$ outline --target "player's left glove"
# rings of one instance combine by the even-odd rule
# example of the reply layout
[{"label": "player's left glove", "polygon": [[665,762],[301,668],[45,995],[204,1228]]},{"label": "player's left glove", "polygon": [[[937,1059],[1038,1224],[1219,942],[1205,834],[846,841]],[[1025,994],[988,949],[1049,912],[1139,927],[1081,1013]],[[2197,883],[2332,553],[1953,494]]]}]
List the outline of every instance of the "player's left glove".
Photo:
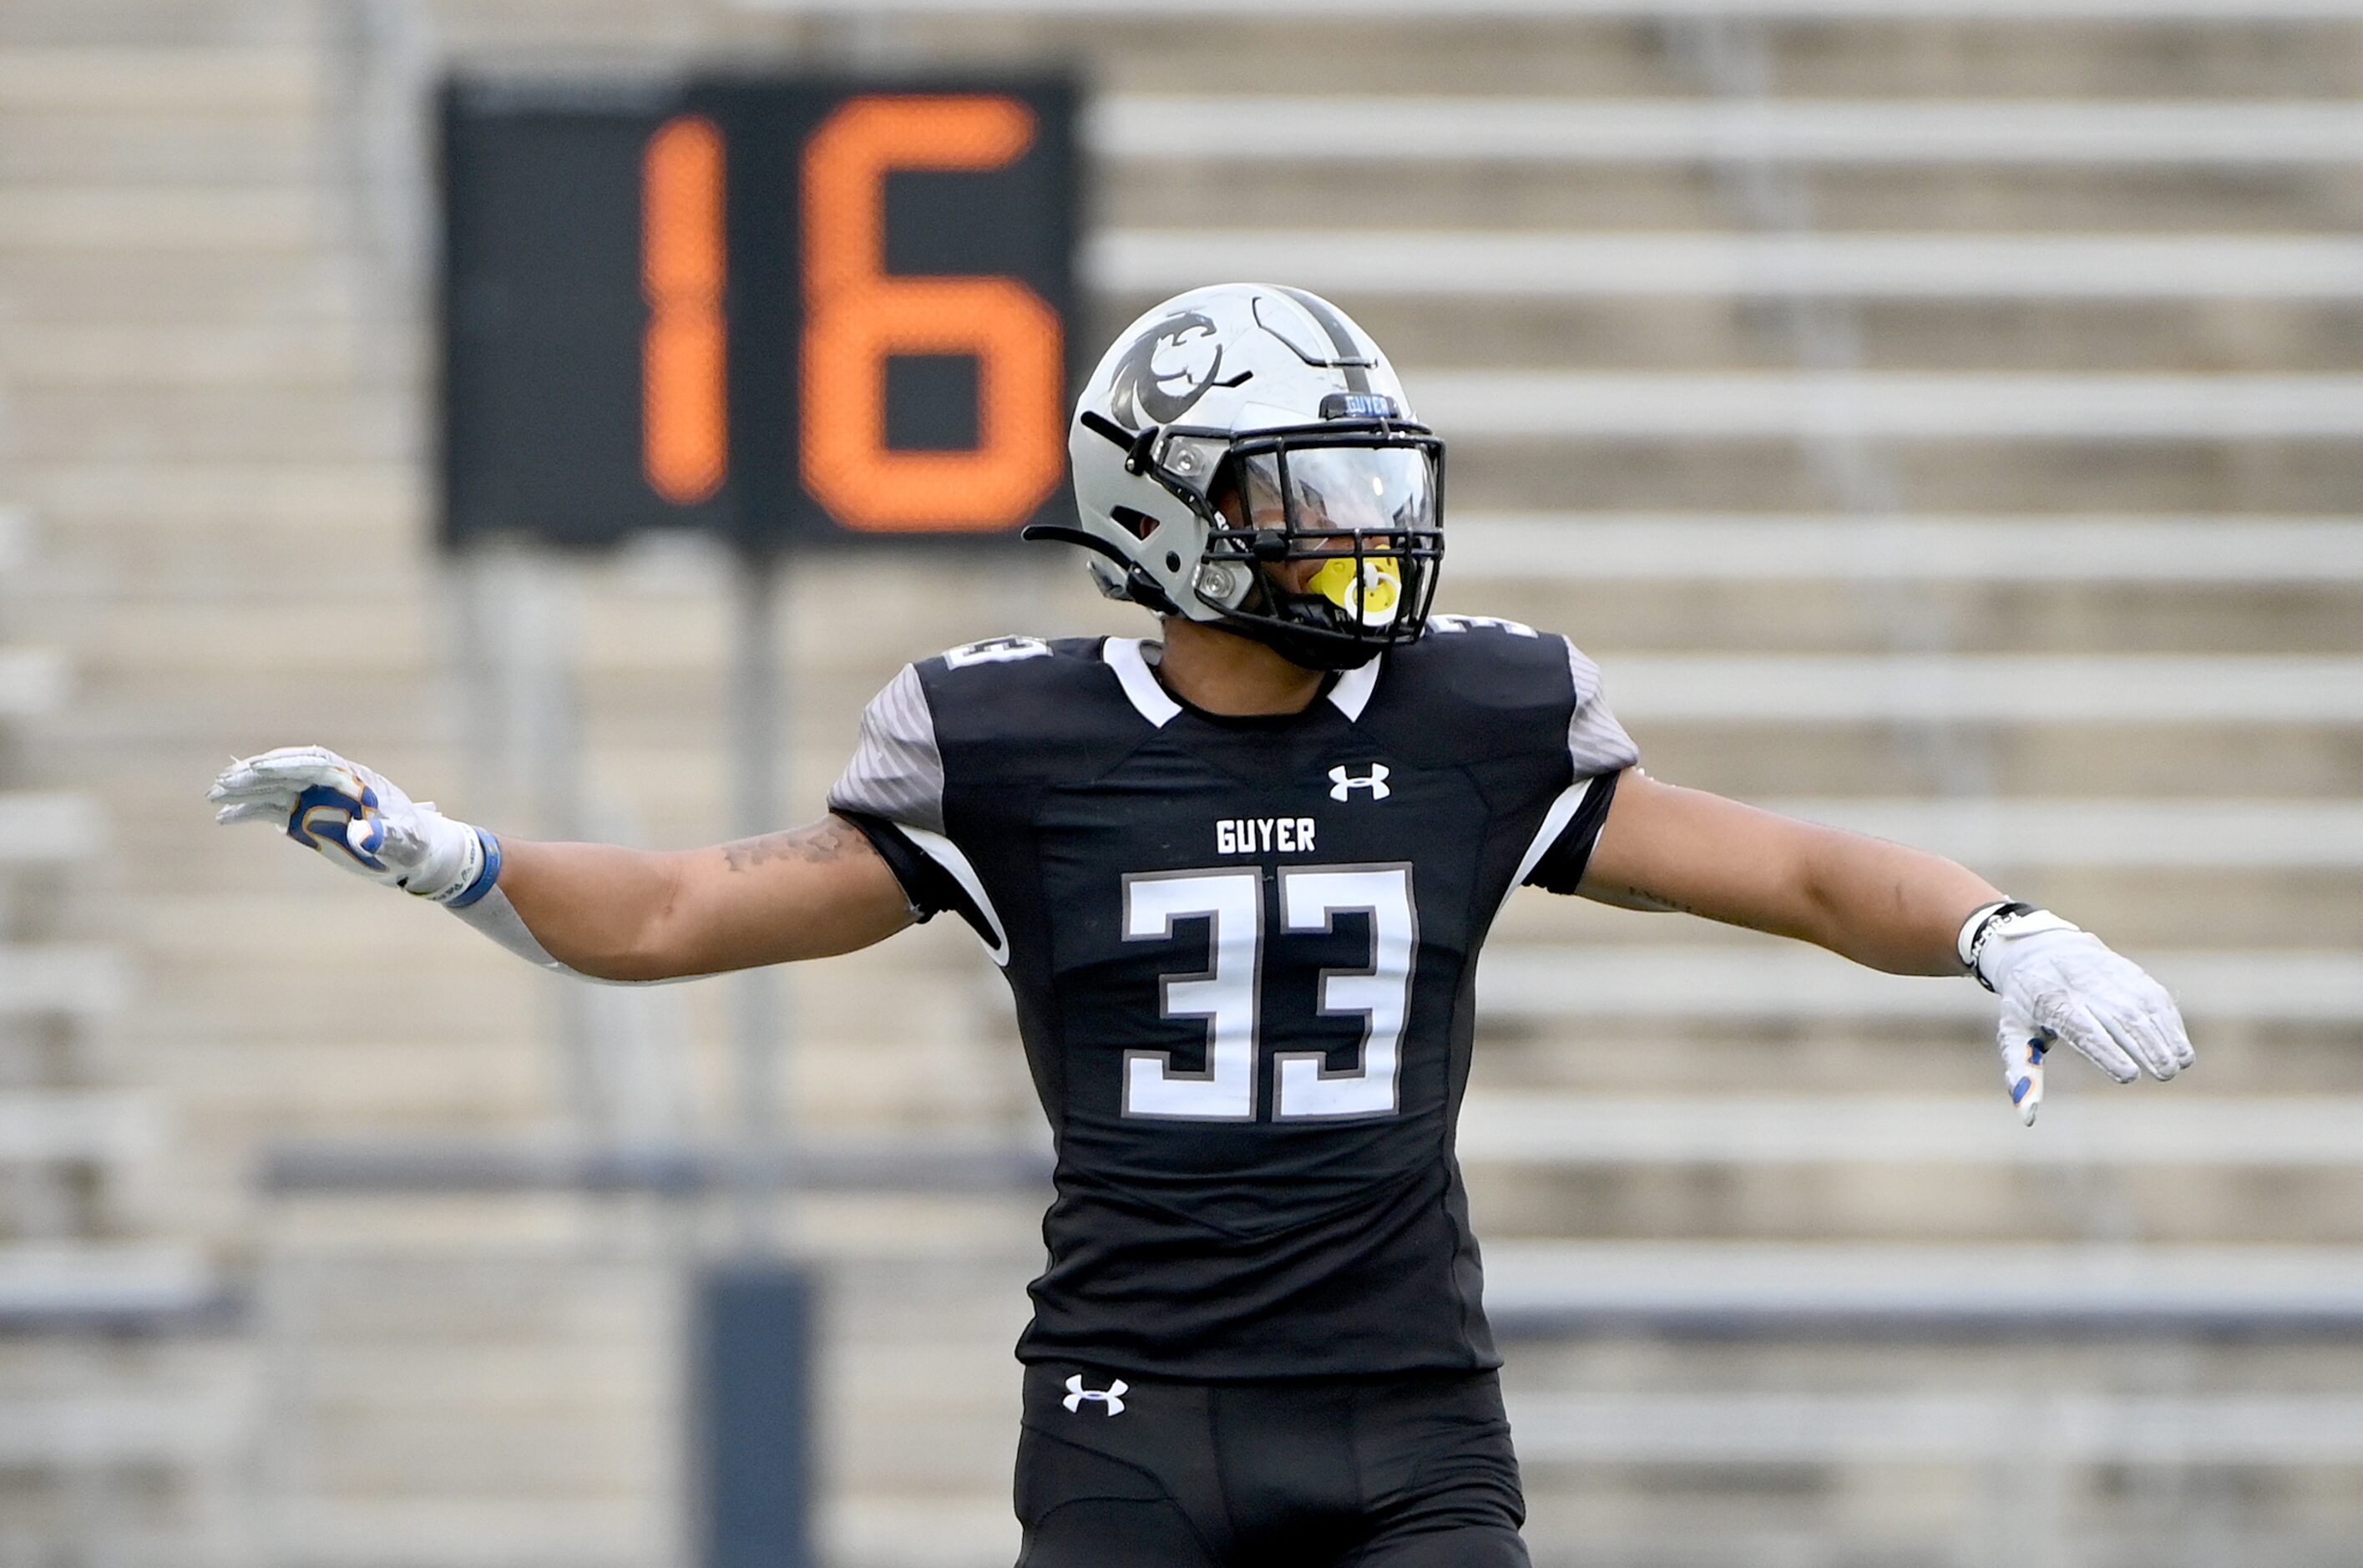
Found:
[{"label": "player's left glove", "polygon": [[1973,913],[1960,933],[1958,954],[1972,974],[2001,999],[2000,1044],[2007,1084],[2024,1123],[2032,1126],[2042,1096],[2044,1059],[2052,1044],[2063,1040],[2119,1083],[2131,1083],[2145,1070],[2159,1080],[2171,1079],[2195,1057],[2172,996],[2143,970],[2062,917],[2024,904],[1987,906]]},{"label": "player's left glove", "polygon": [[221,824],[250,820],[276,821],[292,839],[346,869],[390,886],[457,908],[490,888],[498,867],[496,842],[471,826],[443,817],[431,802],[416,802],[377,772],[320,747],[283,748],[236,762],[221,773],[208,793]]}]

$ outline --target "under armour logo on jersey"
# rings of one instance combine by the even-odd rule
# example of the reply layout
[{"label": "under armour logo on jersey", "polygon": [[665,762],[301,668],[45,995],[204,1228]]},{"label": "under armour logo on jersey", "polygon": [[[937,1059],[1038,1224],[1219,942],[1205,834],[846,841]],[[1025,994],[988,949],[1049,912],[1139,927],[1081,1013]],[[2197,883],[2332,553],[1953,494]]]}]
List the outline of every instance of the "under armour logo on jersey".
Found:
[{"label": "under armour logo on jersey", "polygon": [[1122,1396],[1128,1391],[1128,1385],[1121,1379],[1115,1379],[1107,1390],[1094,1390],[1084,1387],[1082,1373],[1070,1375],[1065,1385],[1068,1392],[1062,1403],[1070,1413],[1077,1413],[1085,1402],[1098,1402],[1104,1406],[1108,1416],[1113,1417],[1121,1414],[1126,1407]]},{"label": "under armour logo on jersey", "polygon": [[1022,636],[1003,636],[974,642],[947,651],[942,656],[948,669],[956,670],[981,663],[1019,661],[1049,655],[1052,651],[1048,643],[1039,638]]},{"label": "under armour logo on jersey", "polygon": [[1370,763],[1368,774],[1358,777],[1350,774],[1343,764],[1332,767],[1327,773],[1333,785],[1329,793],[1332,799],[1342,802],[1351,798],[1351,792],[1358,789],[1368,789],[1373,800],[1383,800],[1392,793],[1387,782],[1391,771],[1384,763]]},{"label": "under armour logo on jersey", "polygon": [[1481,628],[1489,628],[1518,637],[1532,639],[1538,635],[1534,628],[1524,623],[1501,617],[1454,614],[1437,614],[1430,616],[1427,625],[1428,630],[1450,633],[1463,633]]}]

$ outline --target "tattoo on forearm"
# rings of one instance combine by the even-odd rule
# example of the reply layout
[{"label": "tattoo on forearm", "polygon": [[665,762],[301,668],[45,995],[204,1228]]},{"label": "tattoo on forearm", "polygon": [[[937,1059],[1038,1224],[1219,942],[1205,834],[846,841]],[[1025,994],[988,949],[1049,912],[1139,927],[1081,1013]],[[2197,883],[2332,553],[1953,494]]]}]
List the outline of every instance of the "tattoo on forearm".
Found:
[{"label": "tattoo on forearm", "polygon": [[837,861],[869,849],[867,841],[858,830],[838,818],[831,817],[808,826],[726,844],[721,850],[731,872],[746,872],[771,862],[792,859],[817,864]]},{"label": "tattoo on forearm", "polygon": [[1606,901],[1639,912],[1679,913],[1703,918],[1719,919],[1723,917],[1684,903],[1668,899],[1619,882],[1605,884],[1601,891],[1607,895]]}]

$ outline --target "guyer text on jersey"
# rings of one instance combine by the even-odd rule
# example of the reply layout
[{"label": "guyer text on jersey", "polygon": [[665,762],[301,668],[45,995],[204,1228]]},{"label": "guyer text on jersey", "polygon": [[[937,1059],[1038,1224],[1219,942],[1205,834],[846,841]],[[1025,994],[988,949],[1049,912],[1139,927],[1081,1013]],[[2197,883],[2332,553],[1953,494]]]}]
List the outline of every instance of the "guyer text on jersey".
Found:
[{"label": "guyer text on jersey", "polygon": [[1270,852],[1309,853],[1315,850],[1315,819],[1303,817],[1221,818],[1215,823],[1216,852],[1225,855],[1266,853]]}]

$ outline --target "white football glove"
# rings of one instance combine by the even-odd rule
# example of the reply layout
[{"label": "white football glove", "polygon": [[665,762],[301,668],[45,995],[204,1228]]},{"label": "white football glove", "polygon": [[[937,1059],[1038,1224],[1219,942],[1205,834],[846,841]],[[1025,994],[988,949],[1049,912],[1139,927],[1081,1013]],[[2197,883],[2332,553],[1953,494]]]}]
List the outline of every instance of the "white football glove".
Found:
[{"label": "white football glove", "polygon": [[2173,997],[2143,970],[2061,917],[2023,906],[1972,920],[1973,931],[1965,929],[1964,944],[1972,973],[2001,999],[2000,1045],[2007,1086],[2025,1123],[2032,1126],[2042,1096],[2044,1058],[2051,1045],[2063,1040],[2118,1083],[2132,1083],[2145,1070],[2159,1080],[2171,1079],[2195,1058]]},{"label": "white football glove", "polygon": [[348,870],[385,884],[457,908],[491,888],[499,864],[497,842],[470,825],[444,817],[431,803],[416,803],[376,772],[320,747],[281,748],[234,762],[221,773],[208,793],[220,824],[259,819],[277,823],[293,839]]}]

